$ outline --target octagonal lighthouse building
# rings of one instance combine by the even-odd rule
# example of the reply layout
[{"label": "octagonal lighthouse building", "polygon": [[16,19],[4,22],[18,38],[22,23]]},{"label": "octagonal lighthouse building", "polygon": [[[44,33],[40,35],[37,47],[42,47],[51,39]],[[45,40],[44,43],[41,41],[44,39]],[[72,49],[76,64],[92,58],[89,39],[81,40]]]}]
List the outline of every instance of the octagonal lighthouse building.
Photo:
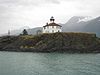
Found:
[{"label": "octagonal lighthouse building", "polygon": [[53,16],[50,18],[50,23],[48,23],[44,26],[43,27],[43,33],[52,33],[61,32],[62,30],[62,26],[58,24],[57,24],[54,22],[55,20]]}]

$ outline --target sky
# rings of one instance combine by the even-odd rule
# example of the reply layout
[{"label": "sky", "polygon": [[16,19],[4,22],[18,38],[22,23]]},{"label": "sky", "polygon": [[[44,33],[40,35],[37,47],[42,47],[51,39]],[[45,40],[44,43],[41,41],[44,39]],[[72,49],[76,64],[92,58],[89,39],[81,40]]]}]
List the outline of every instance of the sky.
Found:
[{"label": "sky", "polygon": [[0,34],[8,33],[6,32],[9,30],[13,30],[18,29],[22,27],[27,26],[31,28],[37,27],[41,27],[45,25],[45,24],[50,21],[49,20],[51,16],[54,16],[56,24],[57,23],[66,23],[71,17],[76,16],[90,16],[95,17],[100,16],[99,13],[100,15],[100,0],[0,0]]}]

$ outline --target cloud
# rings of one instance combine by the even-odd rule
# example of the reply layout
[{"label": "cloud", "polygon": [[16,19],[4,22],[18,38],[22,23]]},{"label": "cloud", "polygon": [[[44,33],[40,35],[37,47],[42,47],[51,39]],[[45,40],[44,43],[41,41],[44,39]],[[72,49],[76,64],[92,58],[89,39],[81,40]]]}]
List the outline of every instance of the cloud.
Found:
[{"label": "cloud", "polygon": [[14,29],[19,28],[23,26],[26,26],[27,25],[32,27],[41,26],[47,21],[48,21],[49,17],[53,15],[54,16],[56,17],[59,22],[66,22],[69,17],[74,16],[80,15],[87,16],[98,16],[100,12],[100,0],[0,0],[0,24],[1,28],[0,29],[0,33],[2,32],[6,32],[10,29]]},{"label": "cloud", "polygon": [[60,2],[57,0],[0,0],[0,5],[12,6],[16,6],[20,5],[24,6],[28,6],[32,5],[35,6],[47,3],[52,3],[56,4],[54,3],[58,4]]},{"label": "cloud", "polygon": [[61,2],[58,0],[44,0],[51,3],[59,4]]}]

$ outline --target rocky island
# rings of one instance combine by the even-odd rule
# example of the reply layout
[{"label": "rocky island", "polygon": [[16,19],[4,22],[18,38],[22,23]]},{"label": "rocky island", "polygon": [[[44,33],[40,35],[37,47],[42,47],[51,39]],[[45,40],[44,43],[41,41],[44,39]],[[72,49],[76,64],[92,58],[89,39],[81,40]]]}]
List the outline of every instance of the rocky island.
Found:
[{"label": "rocky island", "polygon": [[96,34],[88,33],[82,33],[66,32],[67,33],[63,32],[58,32],[56,33],[52,33],[46,34],[46,33],[33,36],[34,35],[27,35],[11,36],[6,36],[0,37],[0,51],[9,51],[24,52],[60,52],[75,53],[99,53],[100,51],[100,38],[96,37]]}]

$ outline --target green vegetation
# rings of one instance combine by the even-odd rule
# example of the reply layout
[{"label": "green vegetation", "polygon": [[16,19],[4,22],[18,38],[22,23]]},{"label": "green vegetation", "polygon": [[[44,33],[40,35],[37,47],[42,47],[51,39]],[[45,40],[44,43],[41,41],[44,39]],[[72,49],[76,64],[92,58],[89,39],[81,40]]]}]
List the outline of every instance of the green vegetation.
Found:
[{"label": "green vegetation", "polygon": [[97,35],[90,33],[92,34],[88,33],[52,33],[50,34],[42,34],[34,36],[30,35],[26,35],[14,36],[9,36],[1,37],[0,40],[0,50],[9,51],[20,51],[24,52],[22,51],[27,52],[63,52],[78,53],[85,53],[100,52],[100,39],[95,36]]},{"label": "green vegetation", "polygon": [[28,33],[26,29],[24,29],[23,32],[22,36],[23,35],[28,35]]}]

